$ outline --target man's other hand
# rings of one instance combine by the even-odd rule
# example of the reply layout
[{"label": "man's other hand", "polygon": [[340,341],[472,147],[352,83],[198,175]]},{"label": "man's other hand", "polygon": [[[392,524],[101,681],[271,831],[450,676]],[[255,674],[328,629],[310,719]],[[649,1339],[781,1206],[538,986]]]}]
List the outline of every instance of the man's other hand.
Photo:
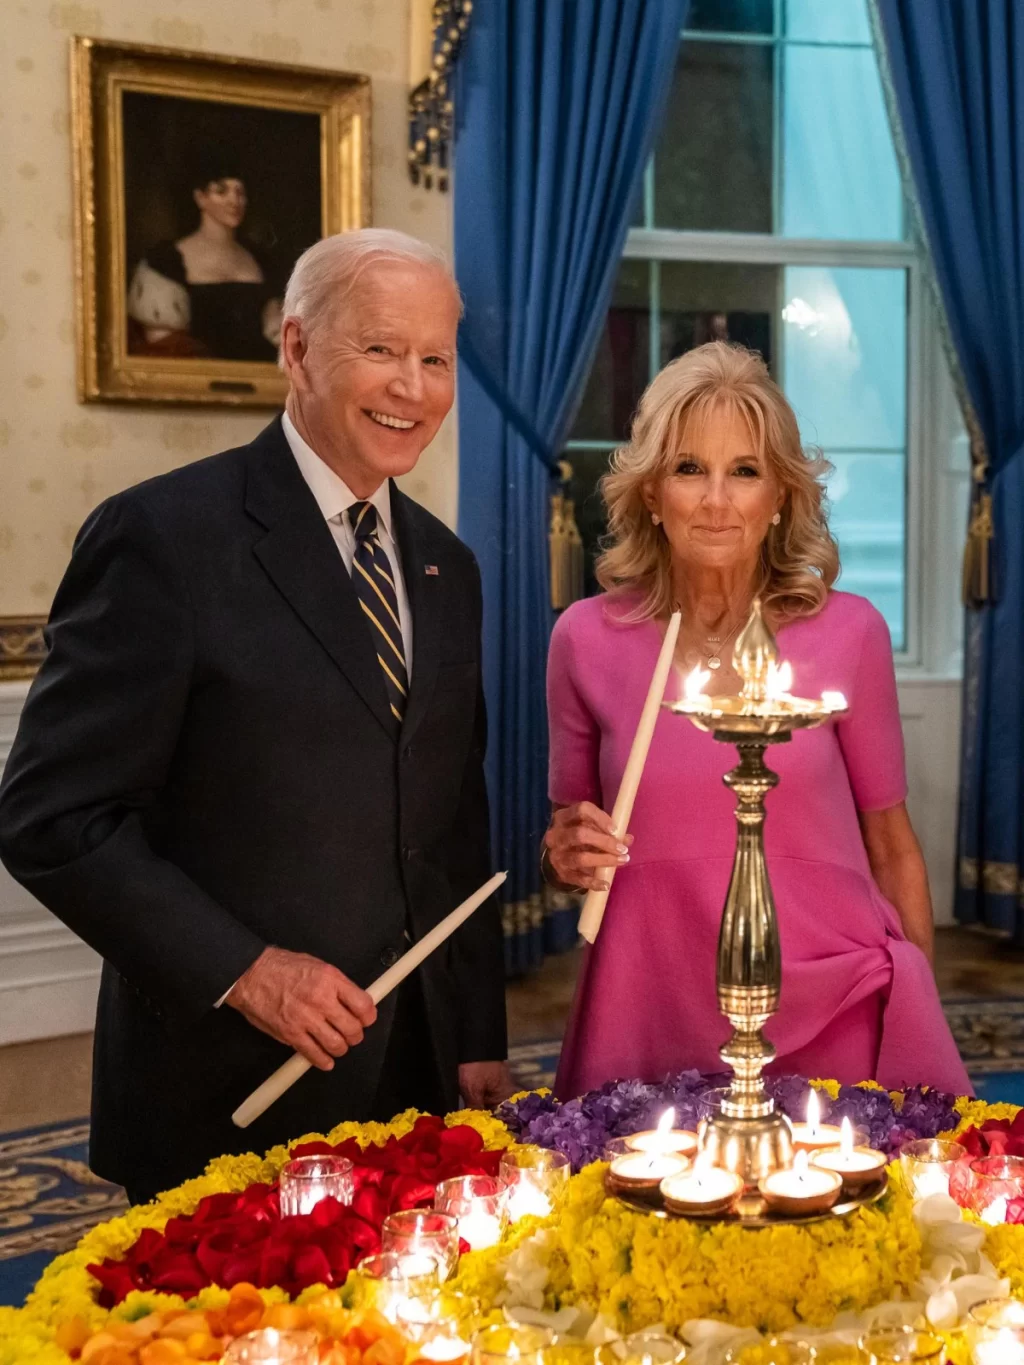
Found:
[{"label": "man's other hand", "polygon": [[253,1025],[298,1052],[319,1069],[330,1071],[336,1059],[363,1040],[364,1030],[375,1022],[378,1013],[371,997],[336,968],[313,956],[268,946],[230,991],[225,1003],[235,1008]]},{"label": "man's other hand", "polygon": [[468,1107],[479,1109],[492,1109],[505,1100],[514,1092],[515,1088],[506,1061],[462,1063],[459,1067],[459,1089],[464,1101]]}]

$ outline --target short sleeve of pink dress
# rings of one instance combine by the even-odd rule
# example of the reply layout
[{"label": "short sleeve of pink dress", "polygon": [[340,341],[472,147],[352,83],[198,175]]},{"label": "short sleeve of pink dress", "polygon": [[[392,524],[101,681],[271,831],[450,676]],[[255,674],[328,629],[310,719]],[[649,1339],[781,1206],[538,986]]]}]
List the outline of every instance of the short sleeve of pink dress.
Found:
[{"label": "short sleeve of pink dress", "polygon": [[555,804],[571,804],[587,801],[601,804],[601,790],[599,769],[600,735],[597,720],[578,689],[574,651],[572,614],[563,614],[556,623],[550,642],[547,676],[547,694],[550,734],[549,795]]},{"label": "short sleeve of pink dress", "polygon": [[859,811],[879,811],[897,805],[906,799],[905,755],[891,640],[887,625],[880,613],[864,604],[861,638],[853,692],[855,703],[848,716],[836,723],[836,732],[856,806]]},{"label": "short sleeve of pink dress", "polygon": [[[770,748],[766,759],[781,779],[766,801],[765,845],[784,955],[781,1007],[765,1030],[778,1051],[777,1070],[831,1076],[848,1083],[871,1078],[892,1087],[923,1083],[968,1094],[970,1085],[943,1015],[933,977],[923,953],[905,939],[897,910],[884,899],[871,874],[857,813],[891,808],[906,798],[905,761],[891,643],[883,617],[864,598],[833,591],[821,613],[786,624],[778,633],[779,653],[794,666],[794,692],[814,698],[826,690],[842,691],[850,703],[847,715]],[[721,1070],[718,1051],[729,1030],[718,1010],[715,987],[716,940],[735,849],[734,799],[722,778],[737,762],[736,751],[676,715],[660,713],[633,811],[631,861],[617,871],[598,940],[586,949],[555,1087],[565,1097],[623,1077],[656,1080],[675,1069]],[[552,636],[547,681],[550,735],[550,798],[561,805],[589,800],[611,811],[660,647],[662,627],[654,621],[629,621],[632,599],[600,597],[576,603],[561,616]]]}]

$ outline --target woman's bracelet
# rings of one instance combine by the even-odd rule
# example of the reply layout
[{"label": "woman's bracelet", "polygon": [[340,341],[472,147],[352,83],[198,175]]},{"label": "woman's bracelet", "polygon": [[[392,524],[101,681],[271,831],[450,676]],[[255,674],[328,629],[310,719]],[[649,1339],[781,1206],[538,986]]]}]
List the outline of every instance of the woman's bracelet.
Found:
[{"label": "woman's bracelet", "polygon": [[542,878],[545,884],[555,890],[565,894],[582,896],[587,893],[586,888],[562,882],[557,876],[550,859],[550,851],[546,843],[542,843],[540,862],[540,869]]}]

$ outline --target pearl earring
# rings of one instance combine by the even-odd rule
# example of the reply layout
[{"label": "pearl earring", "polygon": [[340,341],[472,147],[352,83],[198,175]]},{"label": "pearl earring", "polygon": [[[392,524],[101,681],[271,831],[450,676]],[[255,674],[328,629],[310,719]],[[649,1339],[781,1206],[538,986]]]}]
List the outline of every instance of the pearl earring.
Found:
[{"label": "pearl earring", "polygon": [[778,511],[773,515],[771,524],[774,526],[778,526],[781,521],[781,515]]},{"label": "pearl earring", "polygon": [[661,524],[662,519],[660,515],[655,512],[651,512],[651,518],[653,525],[657,527]]}]

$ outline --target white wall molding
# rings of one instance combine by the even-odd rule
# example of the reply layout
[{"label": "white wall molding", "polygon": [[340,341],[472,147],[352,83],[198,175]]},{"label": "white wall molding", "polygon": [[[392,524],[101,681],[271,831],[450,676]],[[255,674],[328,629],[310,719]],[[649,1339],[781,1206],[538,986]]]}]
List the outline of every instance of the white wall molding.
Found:
[{"label": "white wall molding", "polygon": [[[100,958],[0,868],[0,1045],[90,1031],[93,1025],[100,972]],[[10,750],[29,683],[0,683],[0,773]]]}]

